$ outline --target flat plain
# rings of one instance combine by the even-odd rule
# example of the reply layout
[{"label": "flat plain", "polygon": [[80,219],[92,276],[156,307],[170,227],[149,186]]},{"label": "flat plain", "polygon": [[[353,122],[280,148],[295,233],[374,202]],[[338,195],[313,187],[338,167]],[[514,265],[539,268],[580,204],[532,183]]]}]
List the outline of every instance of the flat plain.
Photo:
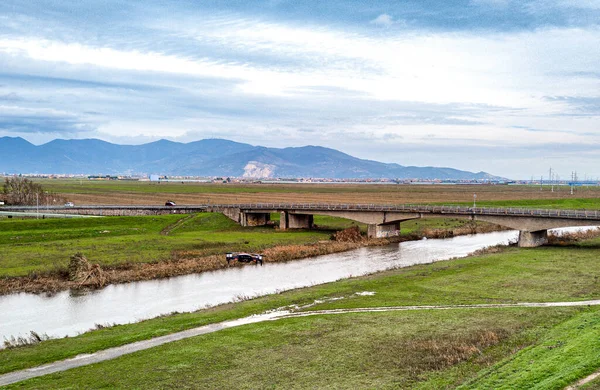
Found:
[{"label": "flat plain", "polygon": [[593,209],[600,209],[600,187],[589,186],[576,187],[572,196],[568,186],[556,186],[553,192],[551,187],[545,185],[541,190],[539,186],[511,185],[423,185],[401,184],[346,184],[342,183],[330,184],[305,183],[291,184],[269,184],[261,183],[247,184],[231,183],[225,184],[213,183],[128,181],[105,180],[39,179],[38,181],[48,190],[62,195],[76,204],[113,204],[117,205],[140,204],[163,205],[166,200],[173,200],[179,204],[286,203],[348,203],[371,204],[472,204],[475,193],[478,206],[492,205],[514,207]]},{"label": "flat plain", "polygon": [[[561,389],[600,369],[600,316],[597,307],[475,309],[458,307],[450,310],[402,312],[363,313],[284,319],[268,323],[248,325],[184,340],[101,363],[25,381],[8,388],[366,388]],[[187,313],[177,313],[138,323],[93,330],[76,337],[46,341],[38,344],[0,351],[0,374],[208,324],[258,314],[283,307],[311,305],[310,310],[420,305],[451,305],[528,302],[570,302],[600,298],[600,238],[537,248],[505,248],[499,252],[393,270]],[[179,204],[255,202],[416,203],[470,204],[476,192],[478,205],[524,207],[600,209],[600,192],[596,187],[578,188],[573,196],[565,187],[552,193],[549,187],[501,186],[307,185],[267,185],[89,182],[48,180],[48,188],[80,204],[159,204],[170,198]],[[147,219],[123,218],[76,221],[0,221],[13,227],[4,230],[0,242],[14,254],[30,245],[43,251],[62,241],[83,243],[94,257],[99,242],[108,243],[107,264],[119,256],[119,247],[135,242],[142,250],[140,260],[172,255],[168,245],[204,245],[203,249],[211,250],[208,242],[242,245],[247,241],[269,246],[288,239],[292,242],[319,240],[352,223],[337,219],[317,220],[324,230],[275,234],[270,228],[243,229],[216,215],[202,214],[178,224],[180,216],[165,216]],[[409,231],[427,227],[443,228],[446,220],[416,221],[402,227]],[[24,273],[31,271],[17,267],[9,272]],[[144,230],[131,230],[142,223]],[[15,245],[14,236],[24,237]],[[598,380],[587,386],[597,388]],[[159,234],[175,226],[167,235]]]}]

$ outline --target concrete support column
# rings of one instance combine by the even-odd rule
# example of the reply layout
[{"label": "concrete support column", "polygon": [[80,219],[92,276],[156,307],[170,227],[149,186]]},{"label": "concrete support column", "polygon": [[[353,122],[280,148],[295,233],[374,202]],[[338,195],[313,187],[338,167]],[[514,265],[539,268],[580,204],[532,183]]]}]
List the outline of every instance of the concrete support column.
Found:
[{"label": "concrete support column", "polygon": [[378,225],[376,224],[369,224],[368,227],[368,233],[367,231],[368,238],[383,238],[396,236],[400,236],[400,225],[399,221],[394,223]]},{"label": "concrete support column", "polygon": [[270,220],[270,213],[247,213],[242,213],[241,224],[243,226],[262,226],[266,225]]},{"label": "concrete support column", "polygon": [[525,231],[520,231],[519,236],[518,247],[537,247],[548,243],[548,230],[541,230],[533,232]]},{"label": "concrete support column", "polygon": [[241,210],[237,208],[228,208],[218,209],[211,207],[206,209],[209,212],[221,212],[226,216],[232,220],[237,223],[239,223],[243,226],[245,226],[242,220],[243,213],[241,213]]},{"label": "concrete support column", "polygon": [[313,227],[314,223],[314,219],[313,215],[301,214],[295,214],[287,212],[281,212],[280,221],[280,230],[295,229],[309,229]]},{"label": "concrete support column", "polygon": [[283,211],[281,212],[280,213],[280,220],[279,229],[282,230],[286,230],[289,228],[288,213],[284,211]]}]

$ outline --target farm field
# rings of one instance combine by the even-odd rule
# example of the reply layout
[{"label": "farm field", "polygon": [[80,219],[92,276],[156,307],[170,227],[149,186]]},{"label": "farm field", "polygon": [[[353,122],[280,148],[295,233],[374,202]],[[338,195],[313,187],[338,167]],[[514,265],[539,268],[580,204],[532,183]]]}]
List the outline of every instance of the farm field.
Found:
[{"label": "farm field", "polygon": [[[190,388],[253,388],[259,386],[281,388],[313,388],[325,384],[335,387],[418,388],[500,388],[529,389],[542,382],[540,388],[561,389],[600,368],[599,311],[594,307],[557,308],[457,309],[432,311],[364,313],[285,319],[267,323],[248,325],[173,343],[109,361],[27,381],[8,388],[138,387],[151,388],[177,387]],[[595,239],[562,247],[545,247],[529,249],[509,248],[503,252],[394,270],[288,292],[185,314],[176,314],[138,323],[95,330],[76,337],[49,341],[33,346],[0,351],[0,371],[5,372],[210,323],[241,317],[291,305],[304,305],[319,302],[309,310],[416,305],[446,305],[492,303],[576,301],[596,299],[600,296],[600,264],[596,260],[600,254],[600,239]],[[356,294],[366,291],[375,293],[371,295]]]},{"label": "farm field", "polygon": [[103,181],[52,179],[35,180],[42,184],[45,189],[57,193],[78,204],[149,204],[162,205],[168,199],[173,200],[179,204],[234,203],[342,203],[407,204],[427,203],[450,204],[473,204],[473,194],[477,194],[477,206],[496,206],[576,209],[577,208],[600,209],[600,187],[577,187],[572,196],[567,186],[556,187],[553,193],[547,185],[541,190],[536,186],[482,185],[403,185],[385,184],[228,184],[165,182],[160,183],[128,181]]}]

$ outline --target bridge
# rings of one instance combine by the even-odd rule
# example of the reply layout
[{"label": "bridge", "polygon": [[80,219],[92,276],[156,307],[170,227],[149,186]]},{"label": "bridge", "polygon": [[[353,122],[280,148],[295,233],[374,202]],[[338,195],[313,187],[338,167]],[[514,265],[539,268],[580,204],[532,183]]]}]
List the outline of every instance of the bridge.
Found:
[{"label": "bridge", "polygon": [[220,212],[243,226],[259,226],[269,224],[272,213],[280,213],[280,230],[313,228],[313,215],[324,215],[344,218],[368,224],[368,237],[377,238],[400,235],[400,222],[423,218],[460,218],[487,222],[507,227],[519,231],[519,247],[535,247],[547,243],[547,229],[580,226],[600,226],[600,210],[561,210],[448,206],[402,205],[352,204],[311,204],[279,203],[257,203],[255,204],[218,204],[167,206],[84,206],[66,207],[60,206],[38,207],[34,206],[20,207],[10,206],[1,208],[2,211],[24,211],[44,214],[61,213],[81,215],[120,216],[175,214],[185,214],[203,212]]}]

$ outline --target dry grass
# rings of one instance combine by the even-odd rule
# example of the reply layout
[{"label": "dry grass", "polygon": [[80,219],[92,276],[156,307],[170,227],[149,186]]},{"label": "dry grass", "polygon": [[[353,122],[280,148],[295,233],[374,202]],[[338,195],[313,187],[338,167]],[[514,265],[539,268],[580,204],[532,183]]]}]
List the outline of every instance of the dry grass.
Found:
[{"label": "dry grass", "polygon": [[12,336],[4,339],[3,344],[4,348],[8,349],[12,349],[21,347],[34,345],[46,340],[48,340],[51,338],[46,334],[40,334],[34,331],[30,331],[30,334],[27,336],[22,336],[16,337]]},{"label": "dry grass", "polygon": [[[223,255],[215,255],[205,256],[199,251],[174,251],[170,260],[152,263],[132,263],[111,267],[104,267],[102,272],[104,285],[169,277],[215,270],[229,267]],[[344,242],[326,241],[308,245],[288,245],[275,247],[264,250],[265,262],[279,262],[341,252],[365,246],[380,246],[403,240],[414,239],[418,237],[363,240],[362,242]],[[37,274],[27,277],[0,279],[0,294],[23,292],[55,292],[67,289],[102,287],[91,285],[83,285],[78,281],[70,281],[66,272],[53,272],[42,274]]]},{"label": "dry grass", "polygon": [[549,233],[548,238],[548,245],[567,246],[582,241],[600,237],[600,228],[596,228],[594,229],[589,229],[584,231],[568,233],[557,234]]},{"label": "dry grass", "polygon": [[[193,250],[183,250],[173,251],[169,260],[149,263],[127,263],[114,266],[104,266],[100,269],[95,269],[94,278],[88,278],[82,283],[80,279],[70,278],[68,272],[59,269],[46,272],[33,274],[27,277],[11,278],[0,279],[0,295],[19,292],[55,292],[67,289],[90,288],[99,288],[111,284],[156,279],[222,269],[228,267],[224,255],[207,255],[203,248],[197,247]],[[341,241],[321,241],[313,244],[299,245],[284,245],[265,249],[261,252],[265,257],[265,262],[281,262],[342,252],[366,246],[382,246],[397,242],[412,240],[418,240],[424,237],[441,238],[469,234],[505,230],[498,225],[468,223],[467,225],[448,230],[440,229],[428,229],[399,237],[380,239],[357,238],[358,229],[354,227],[352,235],[354,239],[345,242]],[[85,269],[87,276],[93,270]],[[170,225],[171,229],[179,225]],[[239,264],[232,266],[244,266]]]},{"label": "dry grass", "polygon": [[[179,193],[169,192],[161,192],[168,184],[160,185],[164,187],[156,186],[156,192],[130,192],[107,189],[103,192],[86,193],[82,192],[63,193],[65,197],[77,204],[164,204],[165,199],[173,198],[180,204],[204,204],[208,202],[221,204],[244,203],[326,203],[337,204],[341,203],[382,204],[443,203],[472,202],[474,193],[477,193],[477,199],[482,201],[558,199],[572,198],[567,189],[553,192],[546,189],[542,192],[538,187],[528,186],[458,185],[454,186],[442,185],[402,185],[310,184],[190,184],[185,186],[188,191]],[[597,198],[600,191],[594,187],[577,191],[576,198]],[[196,187],[199,192],[193,192]]]},{"label": "dry grass", "polygon": [[475,330],[471,332],[458,332],[447,334],[442,337],[430,335],[424,336],[418,336],[412,339],[395,341],[387,339],[385,346],[378,346],[377,358],[383,366],[394,368],[398,371],[406,374],[408,381],[418,381],[423,374],[433,371],[440,371],[473,358],[486,359],[483,350],[496,345],[509,338],[515,329],[503,329],[495,327]]},{"label": "dry grass", "polygon": [[451,237],[472,234],[496,232],[494,231],[512,230],[510,229],[499,225],[491,224],[478,224],[473,221],[469,221],[469,222],[462,226],[452,229],[438,229],[428,228],[422,229],[422,236],[429,238],[447,238]]},{"label": "dry grass", "polygon": [[333,237],[335,241],[340,242],[361,242],[365,239],[361,234],[359,226],[354,226],[334,233]]}]

